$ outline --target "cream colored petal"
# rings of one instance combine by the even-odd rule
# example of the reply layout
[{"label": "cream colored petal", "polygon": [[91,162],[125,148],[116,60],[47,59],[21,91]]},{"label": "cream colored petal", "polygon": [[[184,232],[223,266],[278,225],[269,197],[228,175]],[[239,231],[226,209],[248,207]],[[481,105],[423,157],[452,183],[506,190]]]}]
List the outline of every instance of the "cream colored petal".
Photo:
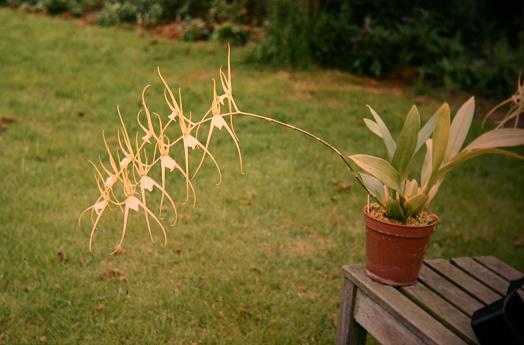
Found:
[{"label": "cream colored petal", "polygon": [[108,204],[109,203],[105,200],[101,200],[93,205],[93,209],[94,209],[96,214],[98,215],[105,209]]},{"label": "cream colored petal", "polygon": [[215,128],[222,129],[226,124],[226,123],[222,116],[214,115],[212,118],[211,122],[212,126],[217,127]]},{"label": "cream colored petal", "polygon": [[111,188],[118,179],[117,178],[115,175],[108,176],[104,183],[104,186],[107,188]]},{"label": "cream colored petal", "polygon": [[174,159],[167,155],[164,155],[160,158],[162,166],[169,169],[172,172],[176,165],[176,161]]},{"label": "cream colored petal", "polygon": [[153,189],[154,185],[154,180],[148,176],[142,176],[140,180],[141,187],[144,189],[149,191],[150,193]]},{"label": "cream colored petal", "polygon": [[199,144],[198,140],[191,135],[189,134],[187,134],[183,136],[184,146],[194,149]]},{"label": "cream colored petal", "polygon": [[126,168],[129,164],[131,162],[131,158],[128,156],[127,156],[121,160],[120,163],[119,162],[121,168]]},{"label": "cream colored petal", "polygon": [[131,196],[126,199],[126,207],[135,211],[138,211],[141,203],[140,202],[135,196]]}]

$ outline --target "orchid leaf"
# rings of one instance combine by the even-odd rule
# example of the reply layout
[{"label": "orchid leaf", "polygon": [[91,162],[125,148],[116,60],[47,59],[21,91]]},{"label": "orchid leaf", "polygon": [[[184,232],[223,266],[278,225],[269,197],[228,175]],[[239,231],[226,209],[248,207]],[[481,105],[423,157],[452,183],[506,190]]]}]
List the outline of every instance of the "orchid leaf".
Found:
[{"label": "orchid leaf", "polygon": [[465,151],[481,149],[486,149],[500,147],[510,147],[524,145],[524,129],[512,128],[498,128],[485,133],[481,135],[470,143],[464,150]]},{"label": "orchid leaf", "polygon": [[475,101],[474,97],[470,97],[459,109],[456,114],[451,124],[449,135],[449,141],[444,158],[444,162],[446,162],[453,158],[460,150],[462,147],[470,128],[474,113],[475,107]]},{"label": "orchid leaf", "polygon": [[359,175],[363,183],[367,189],[372,195],[381,205],[385,205],[385,187],[383,183],[379,180],[371,175],[366,173],[361,172]]},{"label": "orchid leaf", "polygon": [[405,211],[405,214],[406,218],[410,217],[419,213],[423,210],[426,203],[428,199],[428,195],[426,194],[418,194],[414,196],[405,200],[404,203],[403,207]]},{"label": "orchid leaf", "polygon": [[417,107],[413,106],[406,117],[404,124],[397,141],[397,147],[391,162],[392,164],[398,171],[401,179],[405,179],[408,173],[408,168],[412,160],[416,147],[418,134],[420,127],[420,117]]},{"label": "orchid leaf", "polygon": [[400,178],[397,170],[387,161],[381,158],[376,157],[368,155],[357,154],[349,156],[349,157],[354,163],[367,173],[373,176],[383,183],[387,186],[397,191],[400,191]]},{"label": "orchid leaf", "polygon": [[381,118],[371,106],[367,105],[382,135],[380,136],[383,140],[386,147],[388,158],[390,160],[392,159],[396,149],[396,144],[389,130]]},{"label": "orchid leaf", "polygon": [[447,149],[449,136],[450,124],[450,109],[448,104],[444,103],[437,111],[437,120],[433,135],[432,146],[432,171],[435,172],[438,170],[442,163]]}]

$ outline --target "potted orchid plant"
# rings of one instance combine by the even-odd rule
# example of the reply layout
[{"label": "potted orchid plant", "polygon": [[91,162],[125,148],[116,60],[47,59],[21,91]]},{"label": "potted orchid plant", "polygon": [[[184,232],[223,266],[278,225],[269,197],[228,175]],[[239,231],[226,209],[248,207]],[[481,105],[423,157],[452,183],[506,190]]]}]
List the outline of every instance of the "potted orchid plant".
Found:
[{"label": "potted orchid plant", "polygon": [[[438,216],[429,212],[429,207],[443,182],[451,171],[470,159],[485,154],[500,154],[524,160],[524,156],[501,148],[524,145],[524,130],[517,128],[505,128],[501,126],[482,134],[465,145],[475,111],[475,101],[472,96],[458,110],[452,120],[450,106],[445,102],[423,126],[417,106],[413,106],[406,116],[402,129],[395,140],[379,114],[369,107],[373,119],[364,119],[365,124],[372,133],[383,140],[387,153],[385,158],[362,154],[353,154],[348,158],[356,165],[359,178],[374,201],[364,208],[366,231],[367,274],[373,279],[386,284],[399,286],[415,284],[429,239],[439,221]],[[415,166],[415,155],[425,147],[424,160],[420,166]],[[514,112],[510,112],[512,118],[519,117]]]}]

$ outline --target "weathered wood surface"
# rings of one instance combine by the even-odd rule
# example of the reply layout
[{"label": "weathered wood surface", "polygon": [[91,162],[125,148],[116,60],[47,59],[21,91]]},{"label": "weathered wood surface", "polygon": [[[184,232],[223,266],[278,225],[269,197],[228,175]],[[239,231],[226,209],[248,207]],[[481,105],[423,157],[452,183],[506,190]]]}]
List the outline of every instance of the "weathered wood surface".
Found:
[{"label": "weathered wood surface", "polygon": [[344,278],[344,282],[338,322],[339,326],[337,329],[336,344],[345,345],[349,344],[353,345],[364,345],[366,341],[367,332],[361,324],[357,323],[355,316],[354,318],[355,301],[357,290],[356,286],[348,279]]},{"label": "weathered wood surface", "polygon": [[367,276],[363,267],[355,266],[344,270],[349,279],[358,287],[359,291],[365,294],[401,323],[424,344],[465,344],[467,343],[417,305],[411,301],[398,290],[394,288],[373,281]]},{"label": "weathered wood surface", "polygon": [[472,258],[468,257],[451,258],[451,262],[457,266],[465,271],[472,276],[477,279],[485,285],[491,288],[500,294],[505,295],[509,286],[509,282],[503,278],[479,263]]},{"label": "weathered wood surface", "polygon": [[[378,340],[382,344],[388,344],[395,345],[399,344],[412,345],[417,345],[421,344],[420,339],[416,336],[403,324],[382,307],[373,301],[370,297],[359,291],[357,294],[357,306],[355,312],[355,317],[356,321],[372,334],[374,338]],[[350,341],[348,344],[353,345]]]},{"label": "weathered wood surface", "polygon": [[467,342],[471,344],[475,344],[477,339],[470,325],[470,317],[458,309],[436,293],[423,284],[419,283],[414,285],[402,288],[401,289],[410,299],[420,306],[436,319],[454,332]]},{"label": "weathered wood surface", "polygon": [[480,282],[459,268],[453,265],[449,261],[442,259],[435,259],[431,260],[427,260],[426,264],[439,273],[476,298],[485,304],[489,304],[494,302],[501,298],[501,294],[497,293]]},{"label": "weathered wood surface", "polygon": [[[342,345],[364,344],[365,340],[365,333],[369,332],[379,341],[384,344],[478,344],[477,340],[471,328],[470,319],[473,312],[486,305],[496,301],[504,296],[510,281],[524,277],[523,273],[492,256],[484,256],[474,258],[462,257],[449,260],[439,259],[427,260],[422,267],[417,284],[407,287],[395,288],[372,281],[366,274],[363,265],[347,266],[343,268],[345,285],[344,285],[337,336],[337,344]],[[519,294],[524,295],[522,288]]]},{"label": "weathered wood surface", "polygon": [[443,276],[433,270],[428,265],[423,265],[418,280],[438,293],[440,296],[448,301],[456,307],[470,316],[477,310],[483,306],[483,304]]}]

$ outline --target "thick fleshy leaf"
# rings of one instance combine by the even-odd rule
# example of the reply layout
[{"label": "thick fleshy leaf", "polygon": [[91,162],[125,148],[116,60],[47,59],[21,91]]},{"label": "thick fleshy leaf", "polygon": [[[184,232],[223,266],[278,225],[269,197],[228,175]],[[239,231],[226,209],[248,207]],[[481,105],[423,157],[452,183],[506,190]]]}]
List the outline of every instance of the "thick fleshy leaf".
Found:
[{"label": "thick fleshy leaf", "polygon": [[456,114],[451,124],[449,135],[449,140],[444,159],[444,162],[446,162],[453,158],[460,150],[462,147],[469,131],[473,117],[475,108],[475,101],[474,97],[470,97],[459,109]]},{"label": "thick fleshy leaf", "polygon": [[501,128],[492,130],[481,135],[469,144],[464,150],[465,151],[480,149],[485,149],[501,147],[510,147],[524,145],[524,129],[512,128]]},{"label": "thick fleshy leaf", "polygon": [[397,191],[400,191],[400,178],[397,170],[387,161],[381,158],[368,155],[360,154],[348,156],[355,164],[367,173],[373,176],[387,186]]},{"label": "thick fleshy leaf", "polygon": [[418,151],[430,137],[433,132],[434,129],[438,118],[438,112],[435,112],[419,131],[417,140],[417,144],[415,152],[419,152]]},{"label": "thick fleshy leaf", "polygon": [[417,195],[406,200],[405,200],[404,204],[405,216],[408,217],[415,215],[419,213],[423,210],[426,203],[428,199],[428,195],[424,194],[419,194]]},{"label": "thick fleshy leaf", "polygon": [[392,159],[396,149],[396,144],[389,130],[381,118],[371,106],[367,105],[371,113],[374,118],[376,123],[382,134],[381,136],[385,144],[386,148],[387,151],[388,159]]},{"label": "thick fleshy leaf", "polygon": [[371,132],[381,138],[382,138],[382,133],[378,125],[373,121],[369,119],[365,118],[363,120],[365,124]]},{"label": "thick fleshy leaf", "polygon": [[396,220],[402,222],[405,220],[405,213],[399,201],[395,199],[389,199],[387,204],[386,206],[386,210],[388,218]]},{"label": "thick fleshy leaf", "polygon": [[486,154],[496,154],[503,155],[522,160],[524,160],[524,156],[513,152],[496,148],[483,148],[485,149],[467,150],[469,151],[464,150],[457,155],[449,162],[443,166],[438,172],[438,177],[441,179],[449,172],[456,167],[468,160],[475,157]]},{"label": "thick fleshy leaf", "polygon": [[371,194],[381,205],[385,205],[385,195],[384,184],[374,177],[373,176],[366,173],[360,173],[361,180],[367,189]]},{"label": "thick fleshy leaf", "polygon": [[412,179],[408,181],[407,180],[404,191],[404,195],[406,198],[410,198],[418,193],[418,184],[416,180],[414,179]]},{"label": "thick fleshy leaf", "polygon": [[398,171],[401,179],[404,179],[407,175],[409,166],[414,154],[417,142],[418,132],[420,128],[420,116],[417,107],[413,106],[407,115],[402,129],[397,140],[397,147],[392,160],[392,164]]},{"label": "thick fleshy leaf", "polygon": [[426,142],[426,152],[424,160],[421,171],[421,186],[424,187],[427,183],[428,182],[432,172],[432,139],[428,139]]},{"label": "thick fleshy leaf", "polygon": [[450,124],[450,109],[448,104],[444,103],[437,111],[437,120],[435,128],[433,133],[432,154],[432,169],[434,173],[438,170],[442,163],[447,149],[449,136]]}]

